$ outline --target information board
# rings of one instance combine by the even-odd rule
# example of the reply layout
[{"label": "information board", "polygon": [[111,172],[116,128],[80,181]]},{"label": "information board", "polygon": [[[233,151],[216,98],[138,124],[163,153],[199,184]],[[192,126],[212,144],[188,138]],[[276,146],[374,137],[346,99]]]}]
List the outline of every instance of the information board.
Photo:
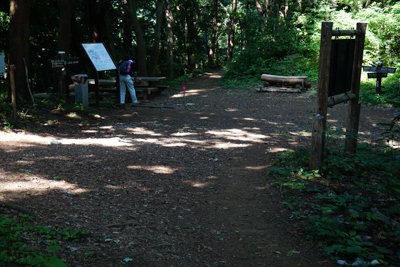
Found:
[{"label": "information board", "polygon": [[114,70],[117,68],[116,67],[111,57],[106,48],[105,48],[103,43],[82,43],[82,45],[88,56],[91,61],[98,72],[99,71]]},{"label": "information board", "polygon": [[4,76],[5,75],[5,71],[4,58],[4,52],[0,52],[0,76]]}]

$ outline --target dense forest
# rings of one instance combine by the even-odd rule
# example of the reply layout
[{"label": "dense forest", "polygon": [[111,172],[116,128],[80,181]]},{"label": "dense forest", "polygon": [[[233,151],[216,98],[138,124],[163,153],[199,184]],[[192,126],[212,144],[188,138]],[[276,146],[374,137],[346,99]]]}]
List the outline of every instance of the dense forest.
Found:
[{"label": "dense forest", "polygon": [[[300,257],[317,259],[304,248],[315,241],[316,251],[342,265],[361,266],[378,265],[399,266],[400,214],[400,113],[396,108],[400,108],[400,0],[1,0],[0,5],[0,52],[4,53],[5,76],[0,76],[0,171],[3,185],[19,182],[0,193],[0,207],[23,212],[0,217],[0,245],[0,263],[21,264],[35,266],[67,266],[61,261],[100,265],[119,266],[124,263],[139,266],[142,257],[154,266],[185,265],[184,259],[198,266],[230,266],[265,265],[265,259],[296,260]],[[344,109],[337,111],[322,132],[324,156],[321,170],[308,169],[310,156],[309,141],[315,131],[310,120],[317,87],[322,22],[333,22],[333,29],[352,30],[359,22],[367,23],[362,66],[382,65],[398,69],[383,79],[381,95],[375,92],[377,79],[367,79],[367,74],[362,71],[359,101],[371,116],[353,126],[363,128],[359,135],[344,131],[344,121],[339,121]],[[53,68],[50,59],[79,58],[79,64],[65,67],[65,83],[70,84],[69,76],[77,73],[95,77],[81,45],[85,43],[103,43],[116,65],[132,56],[136,56],[139,76],[165,76],[165,86],[180,93],[178,98],[163,94],[164,100],[154,105],[117,105],[115,99],[104,97],[101,108],[75,104],[71,98],[63,99],[59,87],[60,68]],[[311,86],[306,94],[257,94],[254,89],[260,86],[262,74],[308,76]],[[196,96],[197,105],[187,105],[182,83],[192,78],[205,83],[194,90],[207,92]],[[356,155],[345,152],[342,147],[344,136],[360,140]],[[39,225],[20,204],[40,211],[46,226]],[[204,77],[216,70],[223,73],[219,86]],[[271,208],[282,204],[291,214],[289,226],[286,214]],[[33,99],[32,93],[55,92],[46,99]],[[285,250],[284,242],[294,243],[293,238],[309,239]],[[263,232],[269,228],[281,237],[279,242]],[[112,78],[116,71],[102,71],[99,78]],[[227,254],[235,262],[247,262],[241,265],[222,261]],[[346,116],[360,115],[361,105],[352,113],[346,111]],[[17,98],[10,97],[14,79]],[[76,227],[60,229],[58,223]],[[316,266],[332,266],[326,260]],[[311,266],[299,261],[295,266]]]},{"label": "dense forest", "polygon": [[[386,66],[394,67],[400,63],[400,3],[395,0],[230,0],[155,0],[151,1],[135,0],[114,1],[110,0],[11,0],[0,3],[0,50],[5,52],[6,72],[12,63],[16,66],[16,80],[19,100],[28,101],[29,97],[28,86],[35,92],[45,92],[46,88],[55,86],[54,69],[50,68],[49,59],[57,58],[57,51],[65,51],[67,57],[81,57],[81,65],[67,69],[71,73],[90,73],[82,57],[81,43],[103,42],[116,63],[132,55],[137,56],[140,76],[149,76],[160,75],[172,78],[190,73],[204,67],[225,67],[225,78],[235,78],[258,77],[263,73],[278,73],[284,75],[308,75],[315,80],[317,72],[321,21],[333,21],[335,29],[353,29],[357,22],[368,22],[364,58],[364,65],[373,65],[379,60]],[[0,92],[3,96],[8,95],[9,87],[6,74],[5,79],[0,79]],[[279,68],[280,62],[290,61],[289,68]]]}]

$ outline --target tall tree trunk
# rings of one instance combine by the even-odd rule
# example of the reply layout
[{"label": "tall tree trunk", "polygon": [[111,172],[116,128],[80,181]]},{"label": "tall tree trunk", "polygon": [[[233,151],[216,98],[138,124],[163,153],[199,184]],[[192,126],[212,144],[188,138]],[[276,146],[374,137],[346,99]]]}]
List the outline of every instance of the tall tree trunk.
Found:
[{"label": "tall tree trunk", "polygon": [[138,71],[138,75],[141,76],[148,76],[147,71],[147,60],[146,62],[147,55],[145,43],[144,36],[137,17],[137,9],[136,0],[128,0],[128,4],[130,7],[130,11],[132,16],[133,22],[133,27],[135,32],[137,44],[137,55]]},{"label": "tall tree trunk", "polygon": [[115,56],[114,41],[113,43],[111,32],[112,30],[110,26],[110,20],[108,14],[109,9],[110,11],[111,5],[111,1],[107,0],[102,1],[94,0],[86,0],[87,6],[86,6],[89,19],[90,23],[91,39],[89,42],[98,43],[103,42],[110,51],[111,55]]},{"label": "tall tree trunk", "polygon": [[210,67],[214,65],[214,61],[216,44],[217,25],[218,7],[218,0],[214,0],[213,3],[213,13],[212,32],[211,42],[208,59],[208,64]]},{"label": "tall tree trunk", "polygon": [[260,0],[255,0],[256,9],[259,16],[262,17],[263,15],[263,10],[261,5],[259,1]]},{"label": "tall tree trunk", "polygon": [[71,22],[75,0],[58,0],[60,16],[59,23],[59,28],[57,46],[57,50],[60,51],[64,51],[66,56],[67,57],[68,57],[70,48],[71,38],[71,30],[72,22]]},{"label": "tall tree trunk", "polygon": [[162,20],[163,16],[162,17],[164,5],[163,0],[156,0],[156,20],[154,37],[153,50],[151,57],[151,63],[149,67],[149,73],[148,73],[151,77],[155,76],[156,72],[159,56],[161,33]]},{"label": "tall tree trunk", "polygon": [[165,14],[167,26],[167,74],[166,72],[167,77],[172,78],[173,78],[173,57],[174,33],[174,29],[175,23],[170,3],[171,0],[165,0]]},{"label": "tall tree trunk", "polygon": [[185,16],[186,26],[186,37],[187,35],[186,44],[186,49],[188,61],[188,66],[189,70],[193,70],[195,68],[194,51],[194,44],[196,37],[196,35],[194,23],[194,18],[195,14],[192,0],[184,0],[185,12],[186,18]]},{"label": "tall tree trunk", "polygon": [[265,12],[267,18],[268,16],[269,18],[269,13],[270,1],[269,0],[265,0],[265,6],[266,14]]},{"label": "tall tree trunk", "polygon": [[230,24],[229,42],[228,47],[228,59],[232,59],[233,55],[234,42],[235,36],[235,26],[236,28],[235,21],[235,15],[237,8],[237,0],[233,0],[232,5],[232,12]]},{"label": "tall tree trunk", "polygon": [[124,0],[124,7],[123,28],[123,35],[122,33],[123,41],[123,46],[124,58],[127,58],[133,55],[132,42],[132,26],[133,22],[132,17],[132,13],[128,4],[128,0]]},{"label": "tall tree trunk", "polygon": [[29,55],[30,51],[29,42],[30,13],[30,0],[11,0],[10,5],[9,48],[9,64],[15,64],[15,73],[14,73],[17,96],[22,102],[29,102],[30,96],[25,69],[24,58],[27,66],[29,66],[30,61]]},{"label": "tall tree trunk", "polygon": [[288,0],[285,0],[285,5],[284,14],[286,18],[287,14],[288,16],[289,6]]},{"label": "tall tree trunk", "polygon": [[99,16],[100,14],[96,11],[98,10],[97,5],[97,1],[95,0],[87,0],[87,8],[90,24],[91,35],[91,39],[90,42],[95,43],[96,43],[100,42],[101,38],[101,25],[100,20],[103,18]]},{"label": "tall tree trunk", "polygon": [[273,13],[274,13],[273,17],[278,18],[279,18],[280,4],[280,0],[274,0]]}]

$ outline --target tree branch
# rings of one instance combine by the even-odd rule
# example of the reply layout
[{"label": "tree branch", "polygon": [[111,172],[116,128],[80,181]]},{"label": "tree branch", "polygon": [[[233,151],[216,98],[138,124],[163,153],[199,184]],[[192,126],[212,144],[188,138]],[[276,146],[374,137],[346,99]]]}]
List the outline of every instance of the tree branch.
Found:
[{"label": "tree branch", "polygon": [[30,216],[35,217],[33,218],[38,218],[38,216],[33,212],[21,206],[0,201],[0,207],[5,208],[10,210],[10,209],[21,212]]}]

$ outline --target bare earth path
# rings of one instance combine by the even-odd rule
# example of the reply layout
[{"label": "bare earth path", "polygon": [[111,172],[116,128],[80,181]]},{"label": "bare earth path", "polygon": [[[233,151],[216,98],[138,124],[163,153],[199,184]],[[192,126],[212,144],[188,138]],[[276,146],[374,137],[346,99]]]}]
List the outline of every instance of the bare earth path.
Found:
[{"label": "bare earth path", "polygon": [[[51,115],[58,121],[55,126],[42,125],[36,132],[24,133],[20,130],[0,134],[0,200],[21,205],[37,213],[45,223],[76,229],[86,229],[92,234],[81,243],[60,242],[62,249],[57,255],[70,266],[300,266],[333,266],[326,256],[302,235],[290,213],[281,209],[282,196],[279,189],[271,186],[272,180],[266,175],[270,162],[270,156],[285,150],[309,146],[312,112],[315,108],[315,99],[309,93],[294,95],[256,93],[252,90],[231,90],[220,88],[218,84],[219,73],[208,73],[186,84],[187,94],[184,100],[180,89],[172,89],[151,100],[150,104],[175,108],[158,109],[135,107],[118,111],[96,110],[103,119],[88,121],[72,116]],[[371,141],[382,131],[375,124],[381,120],[388,121],[394,111],[382,109],[368,109],[363,106],[360,130],[362,143]],[[329,124],[343,129],[345,123],[346,105],[330,110]],[[0,208],[1,213],[11,212]],[[124,262],[127,257],[133,261]],[[50,144],[56,140],[60,144]]]}]

